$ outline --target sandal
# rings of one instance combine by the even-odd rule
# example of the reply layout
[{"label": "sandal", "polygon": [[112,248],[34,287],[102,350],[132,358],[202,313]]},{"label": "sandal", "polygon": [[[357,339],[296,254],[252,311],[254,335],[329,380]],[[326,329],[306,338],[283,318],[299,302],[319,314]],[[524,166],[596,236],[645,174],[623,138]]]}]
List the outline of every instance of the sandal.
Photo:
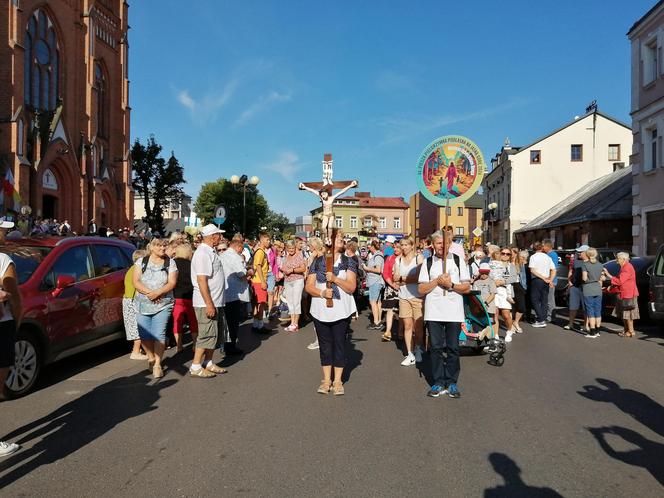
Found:
[{"label": "sandal", "polygon": [[617,332],[619,333],[617,334],[621,337],[629,337],[629,335],[626,331]]},{"label": "sandal", "polygon": [[381,337],[382,342],[390,342],[392,340],[391,335],[383,334]]},{"label": "sandal", "polygon": [[333,395],[337,396],[340,395],[344,395],[345,391],[344,390],[343,383],[341,382],[334,382],[332,389],[333,393]]},{"label": "sandal", "polygon": [[321,394],[328,394],[331,388],[331,383],[332,382],[323,380],[320,385],[317,391],[317,392]]}]

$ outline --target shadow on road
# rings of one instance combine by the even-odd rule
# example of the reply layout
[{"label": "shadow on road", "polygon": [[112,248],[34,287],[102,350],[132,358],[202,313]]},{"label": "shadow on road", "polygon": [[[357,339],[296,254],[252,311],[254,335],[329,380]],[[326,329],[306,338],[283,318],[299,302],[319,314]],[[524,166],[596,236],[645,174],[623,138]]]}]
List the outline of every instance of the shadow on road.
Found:
[{"label": "shadow on road", "polygon": [[[607,455],[626,464],[642,467],[652,474],[659,483],[664,485],[664,444],[648,439],[634,430],[617,426],[587,428]],[[597,382],[601,386],[591,385],[584,386],[578,394],[593,401],[611,403],[628,415],[660,436],[664,438],[664,407],[647,395],[635,390],[622,388],[616,382],[598,377]],[[626,450],[618,450],[612,445],[608,436],[623,447],[627,444],[633,446]]]},{"label": "shadow on road", "polygon": [[[660,485],[664,485],[664,461],[661,456],[664,455],[664,444],[650,440],[646,438],[637,432],[627,428],[615,426],[610,427],[588,428],[588,430],[595,438],[601,447],[609,456],[626,464],[641,467],[650,472]],[[627,443],[637,448],[620,451],[615,449],[608,440],[607,435],[612,435],[623,440],[620,444],[623,446]]]},{"label": "shadow on road", "polygon": [[495,472],[501,476],[504,480],[505,484],[492,488],[486,489],[484,493],[485,498],[514,497],[542,498],[555,497],[563,497],[559,493],[550,488],[530,486],[525,483],[521,476],[521,470],[515,461],[503,453],[491,453],[488,458]]},{"label": "shadow on road", "polygon": [[356,346],[356,342],[362,342],[366,339],[353,338],[353,330],[349,327],[347,335],[347,360],[342,377],[342,382],[347,382],[350,378],[352,371],[356,368],[361,365],[361,362],[364,355]]},{"label": "shadow on road", "polygon": [[4,436],[1,440],[12,440],[24,446],[34,442],[31,447],[23,449],[0,462],[0,490],[43,466],[57,462],[91,443],[125,421],[137,417],[154,410],[162,390],[174,384],[176,380],[162,381],[148,384],[147,374],[142,372],[131,376],[114,379],[97,387],[91,391],[59,408],[51,413]]},{"label": "shadow on road", "polygon": [[578,392],[582,396],[593,401],[611,403],[622,411],[664,438],[664,407],[648,396],[638,391],[622,388],[616,382],[601,378],[595,379],[600,386],[592,385],[583,386],[583,390]]}]

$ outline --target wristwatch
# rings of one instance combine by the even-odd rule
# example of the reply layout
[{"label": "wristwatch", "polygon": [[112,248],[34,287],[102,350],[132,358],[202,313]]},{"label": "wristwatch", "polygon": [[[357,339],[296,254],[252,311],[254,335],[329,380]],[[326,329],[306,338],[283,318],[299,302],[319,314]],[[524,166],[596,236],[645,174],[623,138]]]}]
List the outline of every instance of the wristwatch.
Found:
[{"label": "wristwatch", "polygon": [[450,288],[450,290],[454,290],[455,286],[455,285],[453,282]]}]

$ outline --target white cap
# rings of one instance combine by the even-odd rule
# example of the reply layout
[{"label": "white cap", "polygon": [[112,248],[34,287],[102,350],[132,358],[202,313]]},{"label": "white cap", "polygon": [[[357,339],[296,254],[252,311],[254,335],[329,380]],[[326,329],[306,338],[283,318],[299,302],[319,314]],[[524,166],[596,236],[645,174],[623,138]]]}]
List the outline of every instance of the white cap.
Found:
[{"label": "white cap", "polygon": [[396,238],[392,235],[388,235],[385,239],[386,242],[390,243],[394,243],[396,242]]},{"label": "white cap", "polygon": [[212,224],[206,224],[202,229],[200,233],[204,237],[210,236],[219,233],[225,233],[225,231],[218,228],[216,225]]},{"label": "white cap", "polygon": [[589,248],[589,246],[584,244],[576,248],[576,252],[584,252],[588,250]]},{"label": "white cap", "polygon": [[6,229],[15,227],[14,226],[14,222],[10,221],[7,221],[5,217],[0,217],[0,228],[6,228]]}]

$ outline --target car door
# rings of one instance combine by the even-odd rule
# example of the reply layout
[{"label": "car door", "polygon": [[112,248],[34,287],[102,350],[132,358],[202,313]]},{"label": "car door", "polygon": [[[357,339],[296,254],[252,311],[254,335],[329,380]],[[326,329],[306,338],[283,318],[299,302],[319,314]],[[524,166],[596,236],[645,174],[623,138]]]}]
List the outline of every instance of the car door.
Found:
[{"label": "car door", "polygon": [[659,320],[664,320],[664,245],[659,248],[658,254],[651,270],[650,271],[650,294],[649,311],[651,318]]},{"label": "car door", "polygon": [[124,292],[124,276],[131,262],[119,246],[108,244],[93,244],[92,249],[96,278],[96,285],[101,289],[93,310],[93,321],[95,329],[95,337],[104,336],[122,329],[122,300]]},{"label": "car door", "polygon": [[[97,289],[93,282],[94,268],[89,245],[79,245],[68,249],[58,256],[47,273],[42,284],[46,297],[48,316],[48,325],[47,329],[53,352],[57,354],[62,351],[73,348],[89,340],[93,333],[92,311],[97,295]],[[63,289],[56,289],[57,281],[60,276],[73,277],[74,283]]]}]

